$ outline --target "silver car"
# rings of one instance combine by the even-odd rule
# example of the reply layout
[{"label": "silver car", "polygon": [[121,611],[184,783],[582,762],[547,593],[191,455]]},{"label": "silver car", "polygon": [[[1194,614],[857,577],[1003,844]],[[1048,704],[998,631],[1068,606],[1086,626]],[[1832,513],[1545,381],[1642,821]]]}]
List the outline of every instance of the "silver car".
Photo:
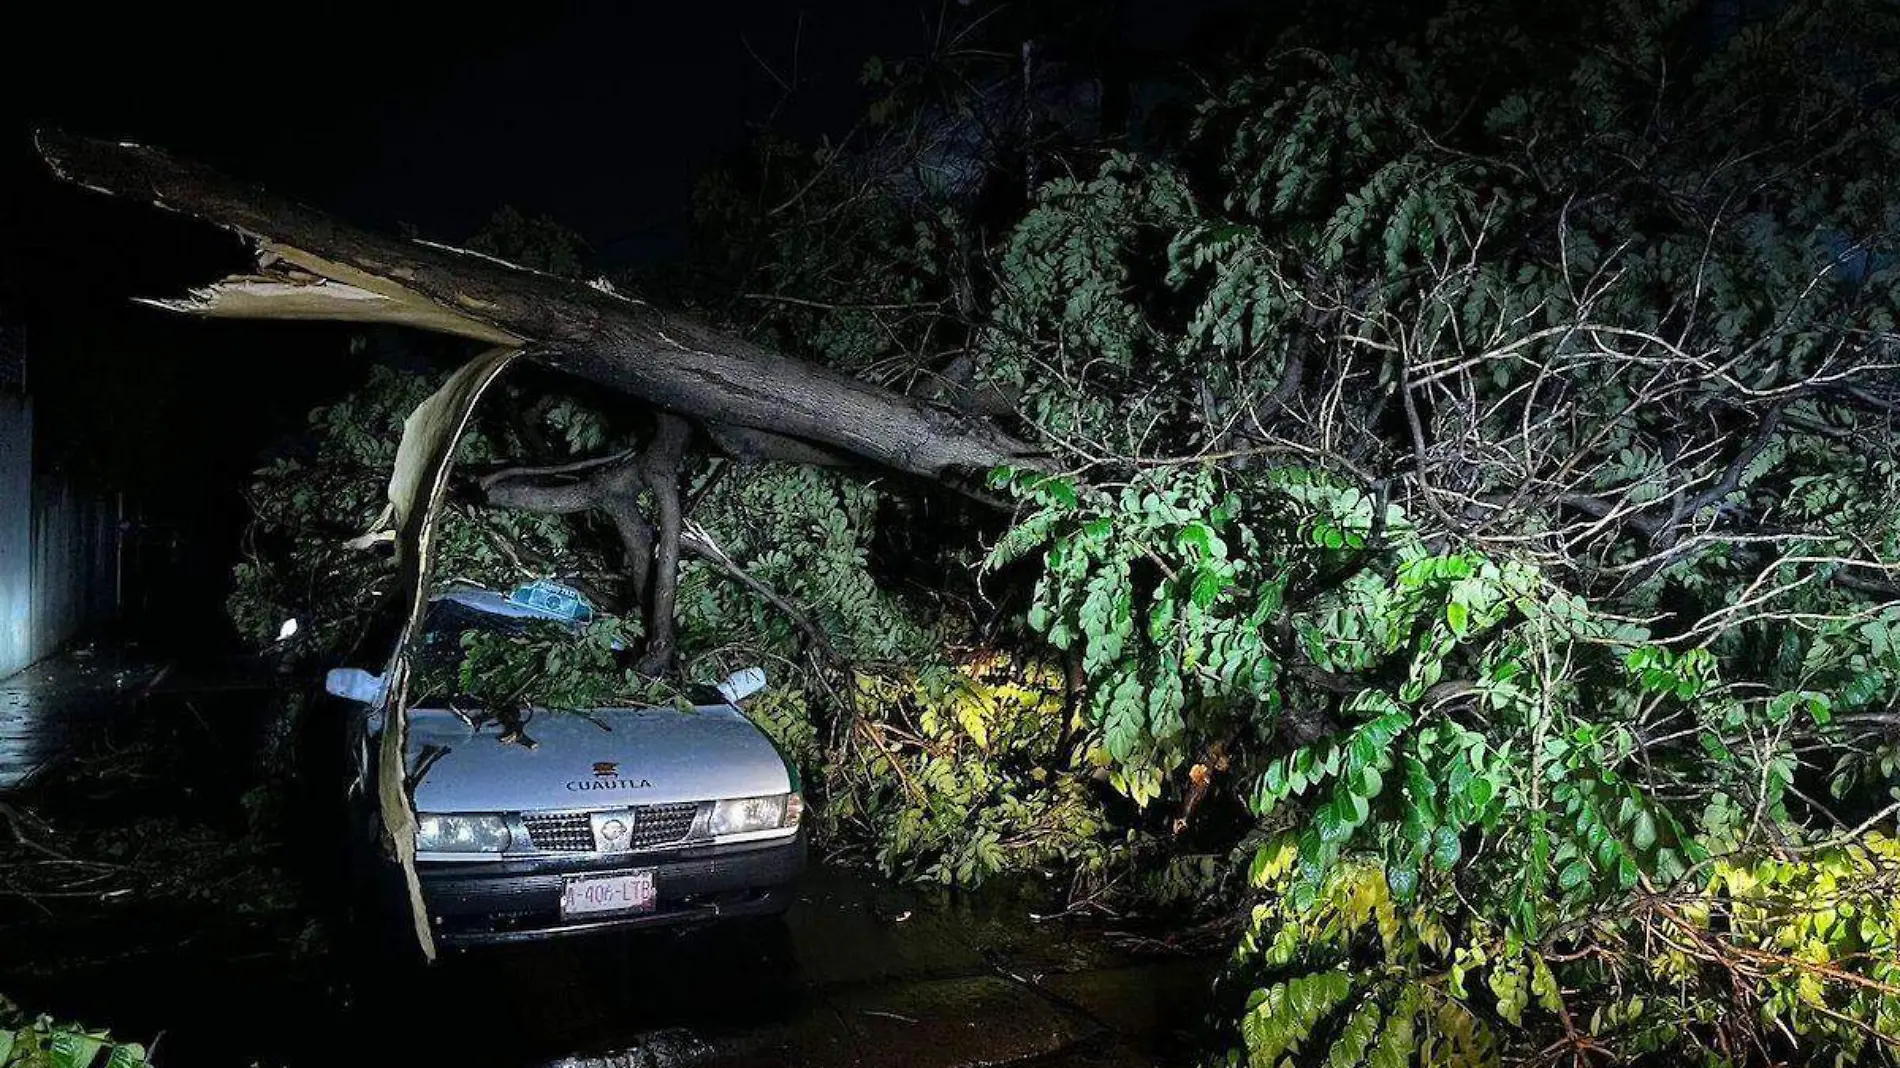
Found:
[{"label": "silver car", "polygon": [[[501,724],[476,721],[424,697],[410,712],[407,763],[419,824],[416,855],[423,896],[439,941],[447,945],[523,941],[606,929],[782,913],[807,859],[798,771],[736,706],[764,686],[764,672],[748,668],[720,684],[717,697],[687,710],[671,707],[596,708],[582,712],[529,712],[532,747],[505,739]],[[472,628],[507,630],[529,620],[572,620],[543,583],[507,594],[468,586],[432,597],[425,623],[424,650],[460,650],[462,634]],[[385,709],[383,676],[345,667],[328,673],[326,690],[353,703],[348,742],[352,825],[367,842],[381,840],[375,764]]]}]

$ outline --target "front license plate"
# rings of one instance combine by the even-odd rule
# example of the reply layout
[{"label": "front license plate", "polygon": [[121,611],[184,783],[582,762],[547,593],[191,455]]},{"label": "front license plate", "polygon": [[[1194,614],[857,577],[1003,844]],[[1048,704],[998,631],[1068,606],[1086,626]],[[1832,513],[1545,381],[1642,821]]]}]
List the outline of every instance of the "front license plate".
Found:
[{"label": "front license plate", "polygon": [[561,909],[563,917],[608,913],[641,913],[653,911],[656,904],[656,889],[653,869],[645,869],[611,874],[571,876],[564,883]]}]

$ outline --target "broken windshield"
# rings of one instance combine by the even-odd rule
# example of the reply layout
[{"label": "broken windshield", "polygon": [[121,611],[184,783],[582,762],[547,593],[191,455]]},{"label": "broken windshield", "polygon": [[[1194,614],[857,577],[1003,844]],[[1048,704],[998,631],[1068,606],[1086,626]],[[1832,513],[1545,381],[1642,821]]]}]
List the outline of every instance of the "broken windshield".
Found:
[{"label": "broken windshield", "polygon": [[439,596],[429,605],[416,662],[416,703],[446,704],[466,713],[502,715],[524,708],[581,709],[645,703],[670,697],[670,689],[642,676],[623,663],[623,652],[638,633],[616,617],[596,616],[586,624],[548,617],[540,607],[522,604],[492,591],[467,588]]},{"label": "broken windshield", "polygon": [[449,701],[457,705],[472,704],[487,706],[516,703],[526,696],[545,669],[545,649],[552,645],[573,646],[578,636],[573,625],[554,620],[503,614],[447,596],[430,602],[417,655],[418,703]]}]

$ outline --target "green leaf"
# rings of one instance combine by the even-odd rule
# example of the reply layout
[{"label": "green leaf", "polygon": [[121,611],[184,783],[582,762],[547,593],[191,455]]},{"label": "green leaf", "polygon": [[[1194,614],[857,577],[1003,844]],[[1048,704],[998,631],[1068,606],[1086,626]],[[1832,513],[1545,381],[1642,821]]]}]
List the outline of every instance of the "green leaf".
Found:
[{"label": "green leaf", "polygon": [[1419,871],[1414,867],[1388,867],[1387,874],[1388,887],[1395,898],[1404,901],[1410,901],[1416,892],[1419,880]]},{"label": "green leaf", "polygon": [[1587,883],[1590,876],[1590,868],[1586,862],[1580,859],[1572,861],[1559,872],[1558,884],[1561,891],[1570,892]]},{"label": "green leaf", "polygon": [[1209,527],[1197,521],[1186,524],[1177,532],[1175,540],[1178,547],[1185,548],[1191,547],[1197,551],[1199,559],[1205,559],[1211,554],[1212,536]]},{"label": "green leaf", "polygon": [[1038,497],[1050,503],[1058,504],[1067,510],[1075,510],[1079,505],[1079,499],[1074,486],[1068,479],[1050,476],[1036,482],[1033,488]]},{"label": "green leaf", "polygon": [[1646,810],[1638,816],[1632,829],[1632,841],[1637,849],[1647,851],[1655,844],[1657,836],[1654,815]]},{"label": "green leaf", "polygon": [[1469,608],[1465,603],[1458,601],[1451,601],[1446,604],[1446,615],[1447,621],[1454,634],[1461,638],[1465,636],[1469,627]]},{"label": "green leaf", "polygon": [[1377,767],[1369,764],[1361,768],[1355,790],[1362,797],[1367,798],[1376,797],[1381,793],[1383,786],[1382,776]]},{"label": "green leaf", "polygon": [[1439,826],[1434,833],[1433,838],[1434,844],[1432,858],[1436,866],[1442,870],[1447,870],[1458,861],[1462,853],[1460,837],[1456,831],[1447,826]]},{"label": "green leaf", "polygon": [[1487,806],[1493,797],[1495,788],[1490,779],[1482,776],[1478,776],[1471,779],[1466,785],[1464,793],[1467,800],[1474,810],[1481,810]]},{"label": "green leaf", "polygon": [[1321,841],[1328,842],[1342,841],[1351,836],[1354,824],[1350,818],[1350,809],[1340,809],[1336,800],[1319,806],[1314,813],[1314,822]]},{"label": "green leaf", "polygon": [[1842,703],[1851,706],[1862,706],[1870,703],[1881,694],[1885,687],[1885,679],[1875,672],[1864,672],[1856,676],[1842,691]]},{"label": "green leaf", "polygon": [[1203,568],[1197,573],[1192,592],[1192,599],[1197,608],[1206,609],[1218,598],[1226,583],[1222,575],[1210,568]]},{"label": "green leaf", "polygon": [[78,1031],[62,1030],[54,1033],[50,1045],[50,1056],[48,1062],[51,1068],[89,1068],[98,1053],[105,1045],[104,1039]]}]

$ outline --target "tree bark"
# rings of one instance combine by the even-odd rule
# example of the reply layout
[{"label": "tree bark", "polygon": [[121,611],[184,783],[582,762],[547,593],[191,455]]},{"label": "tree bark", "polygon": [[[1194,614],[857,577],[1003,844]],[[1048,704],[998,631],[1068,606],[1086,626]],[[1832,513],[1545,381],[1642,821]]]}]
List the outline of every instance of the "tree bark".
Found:
[{"label": "tree bark", "polygon": [[676,650],[675,621],[682,519],[680,479],[690,426],[678,416],[662,414],[654,440],[642,454],[639,474],[653,500],[654,526],[646,647],[640,666],[642,671],[653,676],[671,673]]},{"label": "tree bark", "polygon": [[627,582],[632,602],[640,606],[644,612],[648,603],[649,580],[652,573],[653,543],[651,526],[639,512],[636,494],[631,497],[612,501],[607,510],[622,544]]},{"label": "tree bark", "polygon": [[[490,341],[525,345],[537,361],[707,423],[753,429],[823,453],[845,452],[885,466],[937,480],[1007,464],[1035,463],[1036,450],[983,419],[931,405],[818,365],[783,356],[684,314],[469,252],[375,235],[155,149],[39,131],[37,147],[58,176],[99,191],[138,198],[232,229],[259,242],[262,277],[235,278],[162,306],[204,314],[257,318],[320,318],[403,323]],[[770,437],[748,435],[748,445],[761,451]]]}]

